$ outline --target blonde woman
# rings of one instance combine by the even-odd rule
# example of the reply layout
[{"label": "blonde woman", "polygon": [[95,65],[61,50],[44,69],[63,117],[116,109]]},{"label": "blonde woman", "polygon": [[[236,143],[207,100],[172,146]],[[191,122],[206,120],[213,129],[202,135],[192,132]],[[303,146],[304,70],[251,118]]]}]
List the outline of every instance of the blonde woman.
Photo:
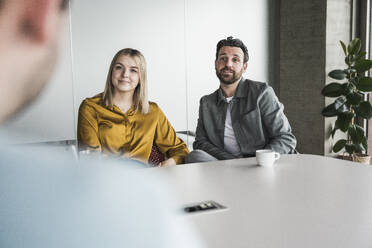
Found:
[{"label": "blonde woman", "polygon": [[93,97],[85,99],[82,103],[79,109],[78,126],[78,140],[80,149],[85,149],[98,151],[108,154],[113,154],[124,157],[138,159],[144,162],[148,161],[153,145],[157,146],[161,153],[165,154],[169,158],[159,164],[161,166],[183,163],[188,151],[186,144],[178,138],[173,128],[157,104],[152,102],[148,102],[147,91],[146,64],[144,57],[138,50],[127,48],[119,51],[114,57],[111,63],[107,77],[106,84],[104,92]]}]

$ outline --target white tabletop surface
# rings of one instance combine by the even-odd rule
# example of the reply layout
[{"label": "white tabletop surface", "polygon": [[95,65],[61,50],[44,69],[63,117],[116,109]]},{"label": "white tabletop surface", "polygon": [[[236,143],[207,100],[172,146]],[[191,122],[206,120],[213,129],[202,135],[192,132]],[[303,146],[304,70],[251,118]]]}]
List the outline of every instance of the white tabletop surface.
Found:
[{"label": "white tabletop surface", "polygon": [[208,200],[213,200],[229,208],[225,211],[196,214],[189,214],[184,218],[191,218],[196,230],[210,247],[372,247],[372,167],[347,161],[327,157],[312,155],[282,155],[273,168],[258,167],[254,158],[192,164],[149,169],[147,173],[156,173],[163,174],[171,187],[177,194],[180,208],[188,204]]}]

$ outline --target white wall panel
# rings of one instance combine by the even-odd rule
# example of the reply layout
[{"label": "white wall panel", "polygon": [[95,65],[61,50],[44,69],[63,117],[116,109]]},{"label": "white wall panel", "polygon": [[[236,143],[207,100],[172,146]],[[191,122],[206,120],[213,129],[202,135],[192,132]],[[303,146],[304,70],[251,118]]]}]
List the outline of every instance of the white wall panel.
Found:
[{"label": "white wall panel", "polygon": [[186,126],[186,94],[184,44],[184,0],[166,0],[150,1],[146,0],[128,1],[119,1],[115,0],[101,1],[82,0],[74,2],[72,9],[72,34],[74,61],[74,82],[76,93],[76,109],[83,99],[94,95],[103,91],[110,62],[115,53],[122,48],[131,47],[140,50],[144,55],[147,61],[149,99],[158,103],[176,130],[184,130]]},{"label": "white wall panel", "polygon": [[214,92],[219,86],[219,81],[216,76],[214,66],[216,47],[218,41],[229,36],[241,39],[248,48],[250,58],[248,63],[248,67],[244,77],[259,81],[267,81],[269,77],[268,72],[269,43],[268,42],[268,0],[232,0],[228,1],[216,0],[186,0],[186,28],[187,62],[188,96],[188,130],[195,130],[197,122],[198,114],[199,101],[202,96]]},{"label": "white wall panel", "polygon": [[217,41],[230,35],[242,39],[247,45],[250,55],[248,70],[245,76],[256,80],[265,81],[269,78],[268,71],[268,0],[233,0],[229,1],[215,0],[163,0],[153,1],[145,0],[129,1],[107,0],[81,0],[72,2],[71,11],[71,37],[68,31],[63,42],[62,57],[51,82],[40,98],[26,111],[7,124],[10,132],[16,133],[14,143],[54,141],[76,138],[77,110],[82,100],[103,91],[109,65],[114,54],[119,50],[126,47],[138,48],[144,55],[147,61],[148,69],[149,99],[158,103],[176,130],[195,130],[198,116],[199,98],[216,90],[220,86],[214,70],[215,49]]}]

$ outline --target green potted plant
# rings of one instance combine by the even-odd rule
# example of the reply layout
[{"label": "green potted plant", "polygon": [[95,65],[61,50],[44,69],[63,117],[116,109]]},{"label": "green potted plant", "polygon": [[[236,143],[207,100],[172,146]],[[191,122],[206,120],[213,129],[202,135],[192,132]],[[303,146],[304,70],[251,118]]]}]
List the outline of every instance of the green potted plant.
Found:
[{"label": "green potted plant", "polygon": [[328,76],[342,82],[332,82],[326,85],[322,90],[322,95],[326,97],[336,98],[333,102],[327,106],[322,110],[322,115],[326,117],[337,117],[334,127],[330,133],[333,139],[337,130],[346,133],[346,139],[340,139],[334,144],[332,150],[336,153],[344,149],[354,161],[359,161],[365,157],[369,164],[369,158],[367,154],[368,148],[367,138],[364,128],[357,123],[363,123],[363,119],[370,119],[372,116],[372,107],[366,96],[367,93],[372,91],[372,78],[365,74],[372,68],[372,61],[365,58],[366,52],[361,51],[361,40],[357,38],[350,42],[347,47],[341,40],[340,43],[345,55],[345,59],[346,69],[336,69],[329,72]]}]

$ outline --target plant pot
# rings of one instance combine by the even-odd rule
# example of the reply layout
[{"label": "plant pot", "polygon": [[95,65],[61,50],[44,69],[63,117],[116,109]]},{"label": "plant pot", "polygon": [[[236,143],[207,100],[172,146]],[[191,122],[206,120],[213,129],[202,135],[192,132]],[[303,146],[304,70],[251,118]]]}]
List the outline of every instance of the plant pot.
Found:
[{"label": "plant pot", "polygon": [[358,162],[360,163],[369,165],[370,164],[370,160],[371,156],[367,154],[353,154],[353,160],[354,162]]},{"label": "plant pot", "polygon": [[338,155],[337,158],[344,160],[353,161],[353,160],[352,156],[346,155]]}]

